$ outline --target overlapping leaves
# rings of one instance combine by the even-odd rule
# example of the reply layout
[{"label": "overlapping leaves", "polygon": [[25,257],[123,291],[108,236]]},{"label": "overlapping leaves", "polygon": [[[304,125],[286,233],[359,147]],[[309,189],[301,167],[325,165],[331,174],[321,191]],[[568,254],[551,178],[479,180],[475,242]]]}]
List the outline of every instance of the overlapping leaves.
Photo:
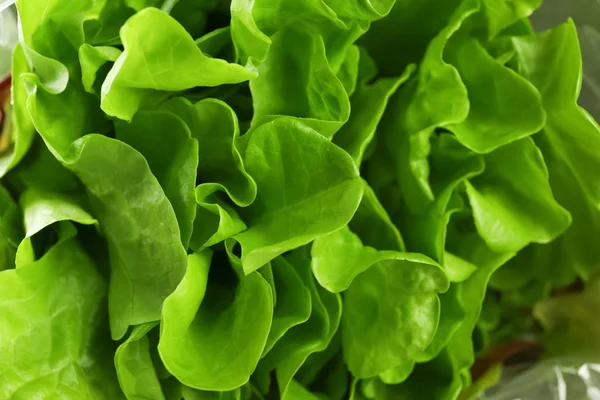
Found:
[{"label": "overlapping leaves", "polygon": [[[507,299],[535,302],[553,287],[592,277],[600,264],[600,255],[593,241],[600,231],[600,127],[576,102],[581,84],[581,63],[575,28],[571,21],[543,34],[534,34],[526,21],[540,1],[452,0],[440,5],[433,1],[242,0],[116,1],[18,0],[22,32],[13,59],[10,150],[0,156],[0,280],[6,280],[0,302],[0,393],[9,399],[61,394],[61,398],[200,399],[306,398],[453,399],[471,384],[469,370],[475,360],[474,334],[492,326],[480,315],[489,283]],[[541,307],[542,319],[552,325]]]}]

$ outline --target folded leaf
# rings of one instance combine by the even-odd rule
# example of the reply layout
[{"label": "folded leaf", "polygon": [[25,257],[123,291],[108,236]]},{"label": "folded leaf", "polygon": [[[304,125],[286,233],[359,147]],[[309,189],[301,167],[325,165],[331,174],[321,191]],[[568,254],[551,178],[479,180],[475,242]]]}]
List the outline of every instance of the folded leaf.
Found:
[{"label": "folded leaf", "polygon": [[96,224],[97,220],[92,217],[74,198],[65,196],[61,194],[44,191],[37,189],[29,189],[21,195],[20,202],[24,217],[24,222],[26,237],[30,237],[42,230],[44,228],[58,221],[73,221],[80,224],[89,225]]},{"label": "folded leaf", "polygon": [[194,221],[193,232],[190,242],[190,248],[196,251],[200,251],[221,242],[238,234],[247,228],[246,224],[242,221],[235,209],[226,202],[218,199],[214,194],[206,198],[195,198],[198,203],[196,211],[196,217]]},{"label": "folded leaf", "polygon": [[[320,382],[323,375],[328,373],[330,363],[340,361],[344,363],[343,359],[341,356],[341,333],[338,328],[325,350],[310,354],[302,366],[298,371],[294,378],[295,379],[306,387],[311,387]],[[346,373],[347,369],[344,364],[344,369]]]},{"label": "folded leaf", "polygon": [[449,40],[460,28],[465,20],[478,10],[478,2],[474,0],[462,0],[460,4],[453,12],[447,24],[429,43],[417,76],[410,81],[407,88],[390,102],[388,122],[383,126],[385,142],[393,155],[398,178],[401,184],[402,192],[411,211],[419,213],[433,201],[433,195],[429,182],[429,166],[427,160],[430,150],[429,138],[436,128],[458,123],[466,119],[468,114],[470,105],[465,87],[456,68],[445,61],[444,50]]},{"label": "folded leaf", "polygon": [[[35,256],[32,241],[32,237],[39,232],[55,223],[63,221],[72,221],[84,225],[93,225],[99,223],[79,203],[82,199],[77,199],[54,192],[50,192],[32,188],[24,192],[19,200],[23,212],[23,216],[25,231],[25,236],[17,249],[15,268],[19,268],[29,264],[35,260]],[[76,235],[75,227],[71,227],[73,234],[68,234],[62,239],[68,239]]]},{"label": "folded leaf", "polygon": [[462,235],[458,234],[452,236],[454,240],[448,248],[465,261],[478,266],[478,270],[468,279],[461,283],[461,296],[465,305],[466,315],[458,330],[453,334],[448,344],[436,358],[430,361],[416,365],[414,371],[407,380],[398,385],[390,385],[376,384],[375,389],[378,399],[412,399],[419,396],[440,399],[456,399],[462,387],[470,385],[468,371],[475,359],[472,340],[473,332],[484,300],[487,282],[491,274],[514,255],[509,253],[496,253],[489,250],[484,242],[475,235]]},{"label": "folded leaf", "polygon": [[365,247],[357,236],[347,228],[343,228],[335,232],[318,238],[314,242],[311,249],[312,261],[312,270],[319,284],[331,292],[336,293],[346,290],[350,285],[356,276],[368,269],[371,265],[377,262],[379,258],[378,252],[374,249],[370,247]]},{"label": "folded leaf", "polygon": [[453,213],[460,209],[453,203],[453,197],[467,179],[481,174],[484,170],[484,158],[474,153],[463,146],[452,136],[448,134],[442,134],[432,140],[432,147],[429,162],[431,170],[431,187],[436,199],[421,213],[416,213],[407,206],[402,209],[398,218],[400,228],[407,233],[406,238],[407,250],[415,252],[420,252],[438,261],[445,266],[444,256],[447,226]]},{"label": "folded leaf", "polygon": [[529,137],[502,147],[484,157],[486,168],[483,174],[470,180],[467,186],[467,194],[472,207],[476,226],[479,233],[492,249],[498,252],[512,252],[520,250],[529,243],[548,243],[564,232],[571,223],[571,215],[554,198],[548,180],[548,173],[542,154]]},{"label": "folded leaf", "polygon": [[351,158],[344,152],[321,135],[294,119],[280,118],[263,125],[253,132],[248,144],[245,157],[246,169],[258,185],[258,194],[254,203],[239,212],[249,229],[234,237],[242,246],[242,263],[246,273],[256,270],[278,255],[307,243],[319,236],[335,231],[347,224],[358,207],[362,194],[362,184],[358,176],[358,172]]},{"label": "folded leaf", "polygon": [[[542,132],[534,137],[543,154],[550,174],[550,183],[558,202],[570,212],[573,218],[572,226],[554,243],[545,250],[548,254],[544,259],[551,260],[550,268],[555,269],[568,267],[584,276],[589,276],[600,264],[600,249],[596,246],[592,245],[590,241],[600,229],[600,185],[593,171],[600,170],[600,127],[576,102],[581,88],[581,58],[575,26],[571,21],[552,30],[527,38],[519,38],[514,40],[516,50],[521,62],[524,75],[541,91],[548,119],[547,124]],[[565,282],[574,279],[572,274]]]},{"label": "folded leaf", "polygon": [[274,310],[273,321],[264,351],[265,354],[269,352],[277,342],[280,339],[285,335],[288,330],[307,321],[310,316],[312,305],[310,289],[306,286],[301,278],[292,265],[287,262],[284,257],[278,257],[272,261],[272,266],[274,282],[274,290],[277,295],[277,301]]},{"label": "folded leaf", "polygon": [[[265,62],[257,66],[258,77],[250,83],[254,106],[253,124],[257,126],[278,116],[285,115],[297,117],[314,130],[329,138],[347,121],[350,114],[350,104],[346,90],[329,63],[323,38],[290,28],[282,30],[272,37],[272,44]],[[295,68],[278,68],[277,65],[293,65]]]},{"label": "folded leaf", "polygon": [[283,397],[282,395],[282,400],[317,400],[320,398],[313,394],[297,382],[293,380],[290,382],[289,389]]},{"label": "folded leaf", "polygon": [[0,186],[0,271],[13,268],[15,267],[15,259],[17,248],[23,237],[23,230],[20,211],[17,205],[12,199],[9,193],[4,187]]},{"label": "folded leaf", "polygon": [[85,39],[88,44],[95,46],[99,46],[120,45],[119,30],[129,17],[133,16],[134,10],[128,6],[127,0],[97,0],[93,2],[92,9],[87,12],[83,24]]},{"label": "folded leaf", "polygon": [[115,366],[121,387],[127,399],[135,399],[140,398],[156,400],[165,400],[160,384],[153,365],[150,353],[150,343],[146,334],[158,324],[156,323],[150,323],[135,327],[126,341],[120,345],[115,354]]},{"label": "folded leaf", "polygon": [[467,308],[466,304],[468,299],[463,298],[463,285],[452,283],[447,292],[439,294],[440,306],[440,316],[438,325],[435,334],[426,349],[414,358],[415,361],[420,363],[427,362],[437,357],[447,346],[453,336],[460,328],[465,321],[467,314]]},{"label": "folded leaf", "polygon": [[[157,104],[166,98],[164,91],[178,91],[201,86],[214,86],[242,82],[255,77],[253,73],[236,64],[230,64],[225,61],[208,57],[197,47],[192,38],[179,23],[163,12],[154,8],[145,8],[129,19],[121,29],[121,38],[125,49],[113,66],[102,86],[102,110],[109,115],[129,121],[140,107]],[[153,29],[160,25],[160,30]]]},{"label": "folded leaf", "polygon": [[[265,346],[273,315],[273,301],[270,287],[260,274],[254,273],[239,277],[237,283],[215,281],[222,272],[217,270],[231,267],[227,265],[211,264],[211,252],[207,250],[202,253],[189,255],[187,274],[175,291],[165,302],[161,326],[161,334],[158,346],[160,355],[166,367],[179,381],[195,389],[223,391],[234,389],[248,381],[250,374],[254,371]],[[216,274],[215,278],[209,279],[209,269],[211,277]]]},{"label": "folded leaf", "polygon": [[344,59],[337,72],[336,75],[342,84],[348,96],[352,96],[352,95],[356,89],[358,74],[359,76],[359,68],[361,53],[360,48],[356,44],[347,49],[345,54]]},{"label": "folded leaf", "polygon": [[[397,76],[411,63],[417,63],[421,61],[429,44],[436,35],[448,24],[453,13],[462,0],[451,0],[441,3],[435,0],[423,0],[418,2],[404,1],[396,1],[387,16],[372,23],[369,29],[359,41],[362,46],[366,47],[384,77]],[[401,51],[389,51],[390,38],[392,39],[395,47]],[[436,12],[431,12],[433,8]]]},{"label": "folded leaf", "polygon": [[[330,6],[329,1],[321,0],[312,0],[301,2],[293,0],[260,0],[256,1],[240,0],[234,0],[231,5],[232,21],[232,34],[239,59],[244,63],[249,62],[249,66],[256,66],[265,61],[270,48],[272,36],[278,32],[291,28],[306,32],[314,32],[316,37],[320,35],[323,39],[329,60],[335,72],[343,62],[347,50],[352,44],[368,27],[368,20],[381,17],[380,13],[374,14],[364,9],[364,2],[352,0],[348,3],[350,9],[356,10],[352,18],[342,20],[338,15],[336,9],[345,7],[346,3],[336,2]],[[389,2],[387,6],[381,7],[380,11],[389,7]]]},{"label": "folded leaf", "polygon": [[190,242],[191,248],[198,251],[228,238],[246,229],[246,225],[240,218],[234,208],[218,196],[218,192],[224,192],[236,205],[246,206],[252,203],[256,196],[256,185],[251,176],[247,173],[236,145],[240,133],[237,118],[233,110],[227,104],[215,99],[206,99],[194,104],[182,98],[174,98],[161,105],[160,109],[171,112],[181,118],[187,125],[193,138],[198,142],[198,157],[197,178],[187,182],[200,181],[194,193],[197,205],[192,237]]},{"label": "folded leaf", "polygon": [[83,398],[100,399],[107,397],[118,399],[122,398],[111,363],[113,348],[104,331],[104,306],[107,286],[86,254],[73,240],[57,245],[38,261],[23,268],[0,272],[0,281],[5,289],[0,296],[0,319],[5,339],[0,344],[0,353],[13,355],[0,358],[0,395],[4,398],[29,398],[37,396],[51,397],[56,396],[67,399]]},{"label": "folded leaf", "polygon": [[499,34],[511,25],[519,20],[530,16],[541,4],[543,0],[509,0],[504,2],[500,2],[495,0],[483,0],[483,13],[486,19],[487,31],[489,37],[493,37]]},{"label": "folded leaf", "polygon": [[414,369],[415,365],[415,361],[409,360],[379,374],[381,381],[387,384],[398,384],[402,382],[407,379]]},{"label": "folded leaf", "polygon": [[160,107],[169,110],[180,116],[188,125],[192,135],[198,142],[199,151],[198,180],[200,184],[196,190],[196,197],[201,201],[216,192],[225,192],[236,205],[244,207],[252,203],[256,196],[256,185],[253,179],[246,170],[242,157],[236,145],[240,135],[240,131],[237,117],[232,108],[223,102],[215,99],[204,99],[193,106],[182,99],[173,99]]},{"label": "folded leaf", "polygon": [[348,121],[334,137],[333,142],[348,152],[359,166],[361,163],[368,145],[370,144],[374,137],[378,125],[383,115],[389,99],[396,91],[400,86],[406,82],[415,70],[415,65],[410,65],[398,78],[383,78],[370,85],[359,85],[357,90],[350,99],[352,110]]},{"label": "folded leaf", "polygon": [[83,44],[79,49],[79,60],[81,65],[82,75],[82,82],[86,91],[93,94],[100,95],[100,89],[103,81],[109,71],[103,71],[108,62],[113,63],[118,59],[122,52],[118,49],[114,47],[104,46],[95,47],[88,44]]},{"label": "folded leaf", "polygon": [[190,131],[183,121],[176,116],[167,112],[159,111],[140,111],[129,124],[120,120],[115,123],[116,138],[138,150],[148,163],[150,169],[160,184],[171,204],[178,220],[183,246],[187,248],[192,232],[192,226],[196,211],[196,204],[194,190],[198,165],[198,142],[191,137]]},{"label": "folded leaf", "polygon": [[[138,152],[124,143],[100,135],[87,135],[73,145],[73,151],[65,160],[65,165],[80,178],[90,193],[92,206],[106,236],[109,245],[111,269],[109,304],[113,339],[123,337],[128,326],[159,320],[164,299],[174,290],[184,275],[186,267],[185,251],[181,243],[179,229],[174,211],[156,179],[151,173],[146,161]],[[118,171],[113,166],[116,159],[120,167]]]},{"label": "folded leaf", "polygon": [[417,355],[427,347],[437,328],[440,310],[438,293],[447,290],[448,282],[443,270],[433,261],[421,255],[405,253],[399,253],[374,265],[356,278],[346,292],[344,298],[344,313],[342,317],[342,332],[344,357],[353,375],[360,378],[368,378],[382,373]]},{"label": "folded leaf", "polygon": [[467,90],[470,104],[469,114],[465,120],[447,126],[447,129],[454,133],[461,143],[478,153],[486,153],[514,141],[536,133],[545,125],[545,115],[540,94],[530,82],[492,58],[478,41],[470,38],[454,42],[446,51],[447,59],[456,67]]},{"label": "folded leaf", "polygon": [[305,322],[289,329],[283,337],[277,342],[273,348],[261,361],[257,369],[257,373],[268,373],[274,369],[280,393],[284,397],[293,378],[307,358],[312,354],[326,349],[339,327],[341,315],[341,300],[339,296],[327,292],[316,285],[310,270],[310,260],[306,251],[301,248],[289,254],[287,261],[293,265],[306,286],[310,290],[311,302],[311,311],[309,319]]},{"label": "folded leaf", "polygon": [[398,228],[392,221],[386,210],[380,202],[373,190],[366,181],[363,181],[364,193],[358,208],[352,219],[348,225],[351,230],[356,233],[365,245],[373,247],[379,250],[384,250],[405,251],[405,246],[404,241]]}]

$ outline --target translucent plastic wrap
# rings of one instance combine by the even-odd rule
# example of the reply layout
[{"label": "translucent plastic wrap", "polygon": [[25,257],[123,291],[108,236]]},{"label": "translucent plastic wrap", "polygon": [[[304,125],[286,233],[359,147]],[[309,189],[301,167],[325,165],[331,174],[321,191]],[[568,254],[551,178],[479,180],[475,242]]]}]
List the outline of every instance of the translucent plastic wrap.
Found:
[{"label": "translucent plastic wrap", "polygon": [[550,359],[531,367],[505,370],[505,373],[498,385],[488,390],[485,395],[481,396],[479,400],[569,400],[600,399],[600,363],[591,363],[583,360],[571,359]]},{"label": "translucent plastic wrap", "polygon": [[15,2],[15,0],[0,0],[0,11],[1,11],[7,8]]}]

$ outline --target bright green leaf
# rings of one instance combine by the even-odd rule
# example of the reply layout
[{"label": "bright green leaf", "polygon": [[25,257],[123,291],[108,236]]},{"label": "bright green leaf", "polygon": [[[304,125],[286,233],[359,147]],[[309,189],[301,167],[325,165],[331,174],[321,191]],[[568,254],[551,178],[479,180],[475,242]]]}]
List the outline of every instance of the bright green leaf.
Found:
[{"label": "bright green leaf", "polygon": [[363,191],[356,167],[348,155],[321,135],[294,119],[282,118],[263,125],[252,133],[245,155],[246,169],[258,185],[258,194],[254,203],[239,212],[248,226],[247,230],[234,237],[242,246],[242,262],[246,273],[256,270],[278,255],[307,243],[317,237],[337,230],[347,224],[358,207]]}]

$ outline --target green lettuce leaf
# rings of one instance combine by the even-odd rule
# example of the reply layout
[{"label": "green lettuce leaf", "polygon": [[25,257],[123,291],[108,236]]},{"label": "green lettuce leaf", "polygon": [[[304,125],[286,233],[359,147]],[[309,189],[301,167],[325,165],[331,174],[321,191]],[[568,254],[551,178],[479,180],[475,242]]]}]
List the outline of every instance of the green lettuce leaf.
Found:
[{"label": "green lettuce leaf", "polygon": [[271,262],[273,275],[273,289],[276,296],[276,300],[273,315],[273,320],[267,341],[265,346],[264,353],[268,353],[281,338],[293,327],[306,322],[310,316],[312,307],[311,292],[293,266],[284,257],[278,257]]},{"label": "green lettuce leaf", "polygon": [[246,225],[232,206],[218,196],[219,192],[224,192],[237,206],[247,206],[253,202],[256,196],[256,185],[252,177],[246,172],[241,155],[235,144],[240,134],[238,121],[234,111],[227,104],[215,99],[206,99],[193,104],[183,98],[174,98],[161,105],[160,109],[176,114],[186,123],[192,137],[198,144],[197,178],[192,180],[200,183],[195,189],[196,216],[193,223],[193,231],[190,242],[191,248],[198,251],[222,241],[246,229]]},{"label": "green lettuce leaf", "polygon": [[22,219],[21,212],[17,205],[11,197],[10,193],[2,186],[0,186],[0,271],[13,268],[15,267],[15,259],[18,245],[23,238],[23,228],[21,220]]},{"label": "green lettuce leaf", "polygon": [[500,2],[493,0],[482,0],[483,10],[483,14],[485,17],[488,37],[494,37],[499,34],[504,30],[518,21],[529,16],[542,4],[542,0],[511,0],[504,2]]},{"label": "green lettuce leaf", "polygon": [[548,120],[542,132],[534,137],[536,142],[543,154],[550,176],[550,184],[558,202],[570,212],[573,218],[572,226],[555,242],[543,249],[547,256],[541,259],[550,261],[549,270],[568,269],[574,272],[565,279],[564,283],[574,279],[575,272],[588,277],[600,264],[600,250],[590,242],[600,227],[600,186],[593,172],[600,168],[600,128],[587,112],[577,105],[577,100],[581,87],[581,58],[575,26],[571,21],[552,30],[530,37],[519,38],[514,40],[523,73],[541,91]]},{"label": "green lettuce leaf", "polygon": [[367,148],[374,138],[379,123],[383,115],[390,97],[395,93],[398,88],[408,80],[415,70],[415,66],[411,64],[398,78],[383,78],[378,80],[372,84],[363,84],[358,86],[357,90],[350,99],[351,106],[354,112],[350,114],[348,122],[344,124],[340,131],[336,133],[333,142],[349,153],[360,167],[361,163]]},{"label": "green lettuce leaf", "polygon": [[[600,231],[600,126],[580,105],[589,101],[578,99],[583,75],[577,32],[571,20],[547,32],[535,33],[529,19],[542,0],[95,0],[17,0],[19,22],[0,29],[20,41],[12,56],[12,77],[0,76],[0,287],[0,398],[207,400],[468,399],[494,383],[502,366],[496,363],[485,372],[476,358],[491,359],[498,343],[526,337],[547,345],[547,355],[596,354],[593,314],[600,251],[595,241]],[[588,26],[594,17],[583,12]]]},{"label": "green lettuce leaf", "polygon": [[75,199],[58,193],[54,193],[32,188],[23,193],[19,200],[23,213],[24,224],[26,237],[30,237],[39,232],[44,228],[58,221],[72,221],[86,225],[92,225],[97,223],[97,220],[92,217]]},{"label": "green lettuce leaf", "polygon": [[442,269],[433,261],[421,255],[399,253],[374,265],[356,278],[345,293],[344,300],[344,313],[342,317],[342,336],[345,359],[353,375],[360,378],[366,378],[378,375],[400,364],[403,360],[412,358],[425,349],[431,340],[437,328],[440,310],[438,293],[447,290],[448,286],[447,278]]},{"label": "green lettuce leaf", "polygon": [[[172,206],[178,221],[182,245],[186,248],[191,238],[196,209],[196,204],[194,190],[199,158],[198,144],[183,121],[176,116],[162,111],[141,111],[128,123],[119,120],[115,124],[116,138],[136,149],[147,161],[152,173],[157,179]],[[166,132],[170,133],[167,141],[165,136]]]},{"label": "green lettuce leaf", "polygon": [[[309,127],[329,138],[347,121],[350,114],[350,103],[346,90],[329,63],[323,38],[290,28],[282,30],[272,37],[272,44],[266,60],[257,67],[258,77],[249,84],[254,100],[254,115],[253,124],[258,125],[282,115],[290,115],[298,118]],[[294,68],[278,68],[277,65],[290,65]],[[294,97],[288,94],[294,92]]]},{"label": "green lettuce leaf", "polygon": [[[145,8],[129,19],[123,26],[120,34],[125,49],[109,72],[102,86],[102,110],[109,115],[129,121],[140,107],[155,105],[167,97],[165,91],[179,91],[199,86],[213,86],[243,82],[256,76],[241,66],[206,56],[196,45],[193,39],[177,21],[156,8]],[[160,31],[153,28],[160,25]]]},{"label": "green lettuce leaf", "polygon": [[305,285],[310,290],[311,310],[308,320],[289,329],[286,333],[265,356],[258,365],[256,374],[261,375],[267,374],[271,371],[275,370],[275,377],[281,397],[285,397],[293,377],[311,354],[325,350],[328,346],[339,326],[342,312],[341,298],[336,294],[331,294],[317,285],[310,271],[310,258],[306,248],[301,248],[289,254],[286,259],[295,268]]},{"label": "green lettuce leaf", "polygon": [[466,280],[460,284],[466,314],[459,328],[452,336],[448,343],[435,359],[427,362],[417,364],[413,372],[407,380],[397,385],[386,385],[376,382],[375,389],[378,399],[411,399],[417,396],[440,399],[456,399],[462,388],[470,386],[470,376],[468,372],[475,360],[472,338],[473,331],[477,322],[485,296],[486,286],[491,274],[515,255],[511,253],[497,253],[490,250],[482,239],[475,234],[458,234],[451,236],[456,239],[448,245],[449,250],[465,261],[478,266],[477,271]]},{"label": "green lettuce leaf", "polygon": [[70,240],[53,247],[42,259],[22,268],[4,271],[0,274],[3,290],[0,305],[0,319],[7,338],[0,345],[2,354],[13,354],[0,359],[0,394],[6,398],[30,398],[34,396],[59,396],[66,399],[86,398],[99,399],[109,396],[115,399],[123,398],[118,386],[111,360],[114,347],[105,333],[105,300],[107,285],[89,258],[75,241]]},{"label": "green lettuce leaf", "polygon": [[[128,326],[159,320],[163,301],[172,292],[183,277],[186,266],[185,250],[180,240],[179,229],[174,211],[158,182],[151,172],[145,159],[132,148],[119,141],[98,135],[89,135],[74,143],[73,151],[66,160],[66,165],[82,180],[90,194],[90,202],[108,240],[112,273],[110,286],[109,307],[113,337],[121,338]],[[113,160],[119,160],[121,170],[128,173],[117,173],[110,167]]]},{"label": "green lettuce leaf", "polygon": [[[128,326],[159,320],[163,300],[173,291],[183,276],[186,264],[185,251],[179,239],[180,233],[175,214],[171,205],[142,155],[124,143],[101,135],[84,135],[97,129],[102,132],[110,126],[100,110],[98,100],[84,90],[81,82],[77,51],[69,42],[51,40],[62,40],[64,34],[50,26],[45,40],[64,47],[57,54],[65,64],[55,60],[46,64],[53,68],[37,72],[42,74],[25,73],[20,76],[29,84],[27,108],[35,126],[53,155],[82,181],[86,188],[94,213],[100,224],[109,244],[112,275],[110,283],[109,308],[112,338],[122,338]],[[60,78],[55,84],[62,84],[61,69],[70,66],[68,84],[65,88],[49,87],[46,81],[47,75]],[[69,9],[64,23],[79,27],[81,15],[76,15],[76,9]],[[25,8],[22,15],[35,11]],[[39,25],[32,22],[30,29]],[[118,169],[112,164],[118,160]],[[38,47],[44,49],[44,41]]]},{"label": "green lettuce leaf", "polygon": [[[161,324],[161,333],[158,347],[160,355],[166,367],[179,381],[195,389],[223,391],[234,389],[247,382],[257,365],[266,343],[273,316],[273,300],[270,285],[257,273],[229,277],[222,269],[232,267],[211,262],[211,252],[207,250],[199,254],[193,254],[188,257],[188,266],[185,277],[175,291],[165,301]],[[232,283],[231,278],[238,281]]]},{"label": "green lettuce leaf", "polygon": [[565,231],[571,223],[571,215],[554,198],[548,179],[548,173],[542,154],[531,139],[526,138],[502,147],[484,157],[486,171],[467,182],[467,193],[479,234],[488,244],[490,248],[498,252],[516,252],[529,243],[549,243]]},{"label": "green lettuce leaf", "polygon": [[363,189],[357,170],[351,158],[342,150],[315,131],[295,119],[281,118],[265,124],[253,132],[248,144],[244,160],[247,171],[254,179],[258,187],[258,194],[255,201],[248,207],[240,210],[240,214],[249,228],[234,237],[241,245],[244,271],[250,273],[284,252],[308,243],[315,238],[341,228],[348,223],[359,204]]},{"label": "green lettuce leaf", "polygon": [[447,226],[452,215],[463,207],[460,203],[457,193],[467,179],[481,174],[485,169],[483,157],[474,153],[461,145],[454,136],[447,134],[441,134],[437,137],[432,139],[431,151],[429,162],[431,172],[430,183],[436,199],[421,213],[415,213],[408,207],[401,209],[398,219],[400,228],[411,234],[406,236],[406,243],[409,251],[420,252],[436,260],[445,266],[446,265],[444,257],[446,244]]},{"label": "green lettuce leaf", "polygon": [[447,58],[457,70],[467,90],[470,105],[468,117],[464,120],[447,126],[447,129],[453,132],[459,141],[469,148],[479,153],[487,153],[509,143],[538,132],[545,124],[545,115],[540,94],[530,82],[492,58],[478,41],[474,39],[455,40],[446,51]]},{"label": "green lettuce leaf", "polygon": [[101,46],[95,47],[86,43],[79,47],[79,61],[81,65],[82,81],[84,87],[87,92],[100,96],[101,86],[103,81],[108,73],[106,66],[110,67],[112,62],[113,63],[118,59],[122,52],[118,48],[107,46]]},{"label": "green lettuce leaf", "polygon": [[404,251],[405,247],[404,240],[398,228],[391,219],[383,205],[380,202],[373,190],[366,181],[363,181],[364,193],[358,208],[352,219],[348,225],[350,229],[358,235],[365,245],[381,250]]},{"label": "green lettuce leaf", "polygon": [[447,24],[430,42],[419,68],[418,74],[408,83],[408,87],[392,100],[388,108],[391,115],[384,127],[382,134],[388,149],[397,149],[392,152],[397,173],[397,178],[401,183],[402,193],[411,211],[419,213],[433,201],[434,197],[429,182],[429,165],[427,160],[430,150],[429,140],[435,129],[464,121],[467,117],[470,106],[467,90],[457,69],[446,61],[444,54],[448,42],[470,16],[478,10],[478,2],[474,0],[463,0],[453,12]]},{"label": "green lettuce leaf", "polygon": [[269,0],[250,1],[246,0],[233,0],[231,7],[232,19],[231,23],[232,35],[236,48],[239,60],[251,66],[256,66],[265,61],[268,56],[274,35],[284,30],[293,29],[297,31],[312,32],[323,38],[330,64],[334,71],[338,70],[346,57],[346,53],[354,41],[368,29],[370,21],[378,19],[387,14],[393,5],[393,1],[375,2],[366,2],[358,0],[343,1],[333,0],[311,0],[303,2],[299,2],[292,0],[278,0],[274,2]]},{"label": "green lettuce leaf", "polygon": [[[95,225],[98,221],[90,215],[86,209],[81,205],[82,199],[77,199],[73,197],[69,197],[59,193],[46,191],[34,188],[29,188],[21,196],[19,200],[20,205],[23,212],[23,222],[25,230],[25,236],[17,249],[15,268],[19,268],[29,264],[35,260],[35,254],[32,242],[32,237],[53,224],[63,221],[69,221],[76,222],[83,225]],[[76,234],[75,229],[71,227],[73,233],[67,235],[68,239]]]},{"label": "green lettuce leaf", "polygon": [[150,342],[146,334],[158,324],[156,323],[149,323],[141,325],[135,327],[125,342],[118,347],[115,354],[114,361],[120,385],[126,398],[130,399],[145,398],[143,399],[161,400],[165,400],[150,354]]}]

